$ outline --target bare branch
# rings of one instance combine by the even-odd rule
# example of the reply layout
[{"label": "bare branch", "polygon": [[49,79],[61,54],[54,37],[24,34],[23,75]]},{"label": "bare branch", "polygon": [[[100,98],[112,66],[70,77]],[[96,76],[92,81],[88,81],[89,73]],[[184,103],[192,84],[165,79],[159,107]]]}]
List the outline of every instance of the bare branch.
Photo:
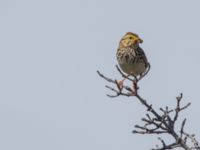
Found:
[{"label": "bare branch", "polygon": [[[178,147],[180,147],[186,150],[190,150],[194,149],[196,150],[200,150],[200,147],[198,142],[193,135],[188,134],[184,132],[184,127],[186,123],[186,119],[183,120],[181,124],[180,130],[178,132],[175,130],[175,126],[179,117],[180,112],[185,109],[189,107],[191,103],[186,104],[185,106],[181,107],[181,101],[183,97],[183,95],[181,92],[180,96],[176,97],[176,107],[174,108],[170,108],[167,106],[163,108],[160,108],[160,111],[158,111],[152,106],[153,105],[148,103],[146,99],[142,98],[138,93],[139,88],[138,85],[139,81],[145,76],[146,76],[150,69],[150,64],[149,64],[147,71],[138,78],[136,77],[132,78],[122,72],[118,66],[116,64],[116,68],[123,78],[125,78],[131,82],[132,82],[133,87],[130,87],[125,85],[121,85],[116,79],[108,78],[98,71],[97,72],[99,76],[108,82],[116,86],[114,88],[108,85],[105,86],[110,90],[116,94],[112,95],[108,94],[107,96],[112,97],[124,96],[128,97],[133,96],[145,107],[147,112],[146,116],[142,118],[143,125],[135,125],[136,130],[133,130],[133,133],[142,134],[160,134],[158,135],[166,134],[170,135],[174,140],[174,142],[170,144],[166,144],[164,140],[160,138],[159,139],[162,144],[161,148],[157,146],[155,150],[165,150],[174,149]],[[190,143],[187,141],[190,140]]]},{"label": "bare branch", "polygon": [[182,139],[184,131],[184,127],[185,125],[186,119],[184,119],[181,126],[180,137]]},{"label": "bare branch", "polygon": [[178,147],[182,147],[180,145],[176,143],[177,142],[167,145],[166,145],[165,141],[161,138],[159,136],[158,140],[161,142],[162,146],[163,147],[156,146],[157,148],[151,150],[168,150],[173,149]]}]

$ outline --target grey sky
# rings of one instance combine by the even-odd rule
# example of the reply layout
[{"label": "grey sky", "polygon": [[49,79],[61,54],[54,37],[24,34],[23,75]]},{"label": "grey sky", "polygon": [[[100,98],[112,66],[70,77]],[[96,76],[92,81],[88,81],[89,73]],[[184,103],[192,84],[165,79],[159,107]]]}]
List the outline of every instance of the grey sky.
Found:
[{"label": "grey sky", "polygon": [[65,0],[36,0],[32,1],[24,0],[0,0],[0,7],[0,93],[0,149],[5,150],[87,150],[119,150],[150,149],[158,143],[157,137],[135,135],[131,133],[135,124],[141,123],[140,119],[145,113],[144,109],[135,98],[129,98],[123,97],[112,99],[105,96],[109,91],[103,86],[107,83],[97,76],[96,69],[113,78],[122,79],[115,68],[116,60],[115,55],[119,40],[128,30],[140,35],[144,42],[141,46],[145,51],[152,66],[150,73],[140,84],[140,93],[152,103],[156,108],[167,105],[174,106],[176,97],[180,92],[184,92],[184,104],[191,100],[192,106],[183,114],[188,118],[186,127],[188,131],[196,133],[200,140],[200,123],[196,116],[200,112],[199,105],[200,48],[200,31],[199,8],[200,4],[199,0],[170,0],[166,1],[154,0],[150,1],[146,0],[125,0],[121,1],[109,0]]}]

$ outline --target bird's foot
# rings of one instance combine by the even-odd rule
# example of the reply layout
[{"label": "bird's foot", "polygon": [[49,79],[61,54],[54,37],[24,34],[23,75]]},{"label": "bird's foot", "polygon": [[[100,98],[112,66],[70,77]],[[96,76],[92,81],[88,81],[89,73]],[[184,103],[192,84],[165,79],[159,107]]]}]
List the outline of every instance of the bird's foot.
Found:
[{"label": "bird's foot", "polygon": [[135,93],[136,94],[139,88],[137,84],[137,80],[134,80],[133,83],[133,90]]},{"label": "bird's foot", "polygon": [[117,81],[117,85],[120,90],[124,89],[123,88],[123,86],[124,78],[123,80]]}]

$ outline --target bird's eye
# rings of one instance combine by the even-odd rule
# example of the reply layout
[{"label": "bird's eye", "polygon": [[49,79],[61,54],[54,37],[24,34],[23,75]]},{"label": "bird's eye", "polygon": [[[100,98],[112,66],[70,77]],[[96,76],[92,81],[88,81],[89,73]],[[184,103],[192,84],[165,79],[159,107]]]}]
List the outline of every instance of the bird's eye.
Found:
[{"label": "bird's eye", "polygon": [[134,39],[131,37],[129,37],[129,39]]}]

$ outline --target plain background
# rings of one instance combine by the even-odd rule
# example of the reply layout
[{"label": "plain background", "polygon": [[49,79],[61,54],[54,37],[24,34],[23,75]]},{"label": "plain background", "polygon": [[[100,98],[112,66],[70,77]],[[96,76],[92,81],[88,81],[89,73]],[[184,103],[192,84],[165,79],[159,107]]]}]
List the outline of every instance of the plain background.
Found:
[{"label": "plain background", "polygon": [[[199,0],[170,0],[166,1],[154,0],[122,0],[21,0],[0,0],[0,149],[5,150],[84,150],[119,150],[148,149],[152,148],[159,143],[156,136],[148,136],[131,134],[135,124],[142,124],[141,119],[146,113],[144,108],[135,98],[119,97],[112,100],[105,95],[112,92],[105,88],[106,82],[97,75],[96,70],[99,70],[106,75],[118,79],[122,79],[115,67],[117,63],[115,55],[119,40],[128,31],[137,33],[145,41],[141,46],[145,51],[152,67],[147,77],[140,82],[140,94],[157,109],[167,105],[174,107],[176,102],[175,98],[182,91],[184,95],[183,104],[191,102],[191,107],[184,111],[180,117],[179,124],[186,116],[187,120],[186,129],[189,133],[197,133],[197,139],[200,139],[199,105],[200,47],[200,31],[199,8],[200,4]],[[167,142],[171,142],[171,137],[163,136]]]}]

